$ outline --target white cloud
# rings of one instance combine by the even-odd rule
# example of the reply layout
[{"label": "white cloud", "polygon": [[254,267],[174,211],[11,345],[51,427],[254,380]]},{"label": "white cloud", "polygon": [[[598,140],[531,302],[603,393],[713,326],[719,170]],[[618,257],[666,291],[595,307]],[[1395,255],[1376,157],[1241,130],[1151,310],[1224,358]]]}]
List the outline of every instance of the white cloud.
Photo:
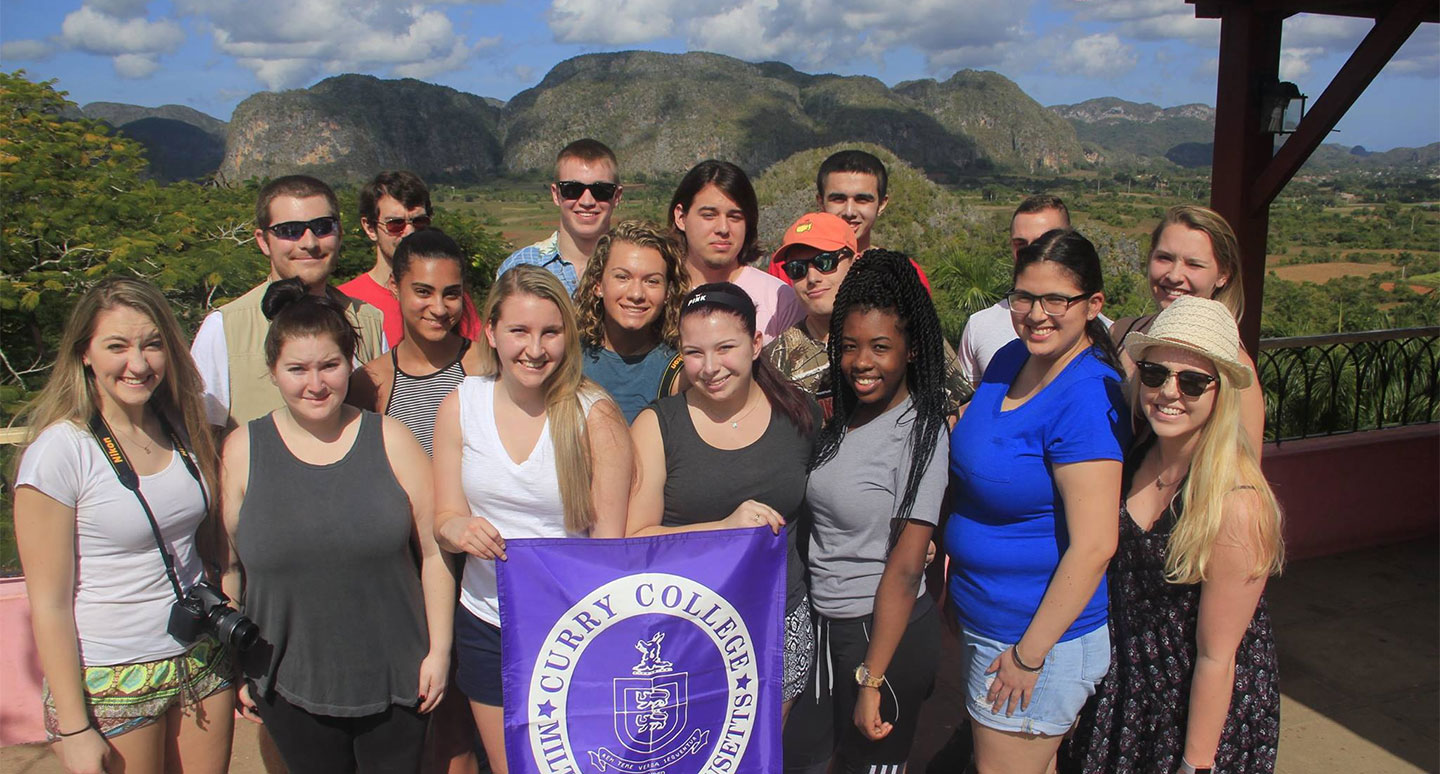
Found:
[{"label": "white cloud", "polygon": [[53,44],[47,41],[37,40],[14,40],[0,43],[0,61],[37,61],[46,59],[54,53],[55,48]]},{"label": "white cloud", "polygon": [[186,37],[179,24],[169,19],[150,21],[142,17],[121,18],[86,5],[67,15],[61,24],[61,39],[70,48],[87,53],[115,56],[125,54],[149,55],[174,52]]},{"label": "white cloud", "polygon": [[1386,71],[1391,73],[1417,76],[1432,79],[1440,77],[1440,26],[1432,24],[1422,24],[1407,43],[1402,46],[1395,57],[1386,67]]},{"label": "white cloud", "polygon": [[1201,46],[1216,46],[1219,36],[1219,20],[1195,18],[1194,6],[1174,0],[1064,0],[1055,4],[1056,8],[1074,13],[1076,20],[1106,23],[1118,36],[1144,41],[1182,40]]},{"label": "white cloud", "polygon": [[433,2],[403,4],[377,0],[175,0],[178,9],[207,23],[218,51],[234,57],[271,90],[300,85],[322,73],[347,71],[384,72],[405,77],[428,78],[463,67],[478,50],[498,45],[500,38],[486,38],[472,44],[459,34],[445,11],[432,8]]},{"label": "white cloud", "polygon": [[1137,57],[1132,47],[1121,42],[1118,36],[1112,33],[1090,35],[1074,40],[1053,59],[1052,66],[1057,72],[1100,78],[1124,75],[1134,69],[1137,63]]},{"label": "white cloud", "polygon": [[1310,61],[1325,54],[1325,49],[1318,47],[1301,47],[1297,48],[1282,48],[1279,66],[1279,79],[1285,81],[1295,81],[1304,79],[1311,71]]},{"label": "white cloud", "polygon": [[116,55],[112,61],[116,72],[120,77],[128,79],[143,79],[154,73],[159,67],[159,63],[155,57],[143,54],[127,54]]},{"label": "white cloud", "polygon": [[145,16],[149,0],[89,0],[85,4],[90,7],[108,15],[120,18],[135,18]]},{"label": "white cloud", "polygon": [[806,68],[832,68],[864,58],[882,61],[886,53],[898,48],[913,48],[924,55],[930,71],[1001,64],[1018,43],[1029,38],[1024,22],[1032,0],[916,0],[882,4],[867,0],[724,0],[706,5],[680,0],[612,0],[604,4],[589,0],[554,0],[546,19],[557,42],[623,47],[678,36],[689,49],[713,51],[753,61],[775,59]]}]

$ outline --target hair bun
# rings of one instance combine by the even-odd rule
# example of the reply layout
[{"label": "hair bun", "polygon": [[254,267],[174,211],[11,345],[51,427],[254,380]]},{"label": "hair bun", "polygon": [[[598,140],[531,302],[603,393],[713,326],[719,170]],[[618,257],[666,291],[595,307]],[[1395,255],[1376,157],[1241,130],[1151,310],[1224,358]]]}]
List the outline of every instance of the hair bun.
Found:
[{"label": "hair bun", "polygon": [[308,287],[298,278],[290,278],[273,282],[267,287],[261,302],[261,310],[267,320],[273,321],[278,314],[285,308],[309,295]]}]

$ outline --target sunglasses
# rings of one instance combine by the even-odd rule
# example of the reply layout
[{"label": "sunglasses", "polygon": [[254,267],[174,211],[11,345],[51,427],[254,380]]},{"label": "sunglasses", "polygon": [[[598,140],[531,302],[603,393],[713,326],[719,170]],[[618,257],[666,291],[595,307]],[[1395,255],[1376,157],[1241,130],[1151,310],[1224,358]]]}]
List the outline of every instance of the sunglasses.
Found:
[{"label": "sunglasses", "polygon": [[847,247],[841,249],[817,254],[809,258],[786,260],[782,263],[782,269],[794,282],[805,278],[811,264],[822,273],[829,273],[835,271],[841,261],[851,257],[853,253]]},{"label": "sunglasses", "polygon": [[560,181],[555,184],[561,198],[567,200],[579,200],[587,190],[597,202],[607,202],[613,199],[620,187],[617,183],[609,182],[602,182],[584,183],[577,181]]},{"label": "sunglasses", "polygon": [[1139,380],[1146,388],[1161,388],[1174,373],[1179,391],[1185,396],[1197,398],[1204,394],[1212,382],[1218,382],[1217,377],[1197,371],[1190,370],[1172,371],[1165,366],[1153,362],[1141,360],[1137,362]]},{"label": "sunglasses", "polygon": [[408,225],[412,225],[416,231],[423,230],[431,226],[432,218],[427,215],[418,215],[410,218],[395,217],[382,220],[379,225],[391,236],[400,236],[405,230]]},{"label": "sunglasses", "polygon": [[334,216],[326,216],[306,221],[289,221],[271,225],[266,229],[280,239],[287,241],[295,241],[300,239],[308,229],[316,238],[324,238],[339,231],[339,219]]}]

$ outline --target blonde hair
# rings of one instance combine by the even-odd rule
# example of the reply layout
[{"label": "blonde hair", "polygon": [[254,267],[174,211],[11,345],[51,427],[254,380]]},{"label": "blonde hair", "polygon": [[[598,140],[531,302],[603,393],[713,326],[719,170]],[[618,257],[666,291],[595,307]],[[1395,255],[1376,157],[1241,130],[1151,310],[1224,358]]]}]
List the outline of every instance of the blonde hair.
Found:
[{"label": "blonde hair", "polygon": [[611,249],[618,242],[658,251],[665,264],[666,292],[661,312],[653,324],[660,341],[673,348],[678,348],[680,307],[690,283],[680,246],[668,233],[652,223],[628,219],[616,225],[599,240],[579,282],[575,296],[580,337],[587,346],[598,348],[604,345],[604,305],[596,290],[602,280]]},{"label": "blonde hair", "polygon": [[[148,407],[182,429],[210,493],[217,492],[218,448],[202,404],[203,384],[179,325],[165,297],[150,283],[126,277],[110,277],[99,282],[81,297],[72,310],[62,336],[56,359],[45,387],[21,412],[16,421],[30,425],[26,445],[51,425],[68,421],[85,427],[99,406],[94,380],[82,359],[92,339],[100,313],[123,306],[145,315],[157,328],[167,357],[166,373],[149,400]],[[201,551],[218,549],[215,513],[216,498],[210,497],[211,510],[199,532]],[[213,567],[213,554],[201,557]]]},{"label": "blonde hair", "polygon": [[[563,507],[566,530],[573,533],[586,533],[594,524],[594,510],[590,495],[591,461],[585,413],[581,400],[581,394],[595,394],[599,389],[583,376],[575,310],[561,282],[545,269],[531,265],[521,265],[507,271],[491,287],[485,305],[484,318],[492,329],[497,324],[503,302],[514,295],[527,294],[554,303],[560,312],[564,333],[564,357],[544,384],[545,405],[556,462],[556,473]],[[500,378],[501,370],[498,354],[483,335],[478,341],[481,365],[479,375]]]},{"label": "blonde hair", "polygon": [[[1278,574],[1283,567],[1284,548],[1281,530],[1282,510],[1261,469],[1259,461],[1245,434],[1240,431],[1240,396],[1224,369],[1216,369],[1219,381],[1214,407],[1209,418],[1199,432],[1199,439],[1184,483],[1178,495],[1183,509],[1169,538],[1165,567],[1165,580],[1177,584],[1193,584],[1206,580],[1209,561],[1225,520],[1225,499],[1234,490],[1251,490],[1260,502],[1259,511],[1249,521],[1245,544],[1253,553],[1252,579]],[[1132,376],[1129,389],[1132,408],[1142,424],[1138,378]]]},{"label": "blonde hair", "polygon": [[1177,224],[1203,233],[1208,237],[1220,272],[1226,279],[1225,284],[1217,288],[1211,299],[1222,302],[1238,321],[1244,313],[1244,296],[1241,259],[1237,237],[1228,222],[1217,212],[1209,208],[1197,205],[1177,205],[1169,208],[1153,231],[1147,258],[1153,256],[1162,233],[1167,226]]}]

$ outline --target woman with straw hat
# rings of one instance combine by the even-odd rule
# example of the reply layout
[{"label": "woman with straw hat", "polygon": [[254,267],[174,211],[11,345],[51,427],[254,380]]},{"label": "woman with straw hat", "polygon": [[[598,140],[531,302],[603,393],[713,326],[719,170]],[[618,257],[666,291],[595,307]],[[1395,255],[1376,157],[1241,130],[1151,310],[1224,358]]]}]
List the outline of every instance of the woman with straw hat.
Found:
[{"label": "woman with straw hat", "polygon": [[1222,772],[1226,774],[1273,771],[1279,732],[1279,698],[1273,630],[1262,595],[1267,578],[1280,570],[1283,556],[1279,507],[1250,446],[1242,441],[1241,393],[1255,378],[1243,359],[1235,319],[1221,302],[1197,297],[1179,297],[1157,316],[1147,333],[1131,333],[1124,344],[1137,366],[1130,396],[1135,415],[1147,424],[1126,459],[1119,546],[1109,574],[1111,635],[1114,651],[1110,671],[1086,708],[1068,750],[1068,771],[1127,773]]}]

